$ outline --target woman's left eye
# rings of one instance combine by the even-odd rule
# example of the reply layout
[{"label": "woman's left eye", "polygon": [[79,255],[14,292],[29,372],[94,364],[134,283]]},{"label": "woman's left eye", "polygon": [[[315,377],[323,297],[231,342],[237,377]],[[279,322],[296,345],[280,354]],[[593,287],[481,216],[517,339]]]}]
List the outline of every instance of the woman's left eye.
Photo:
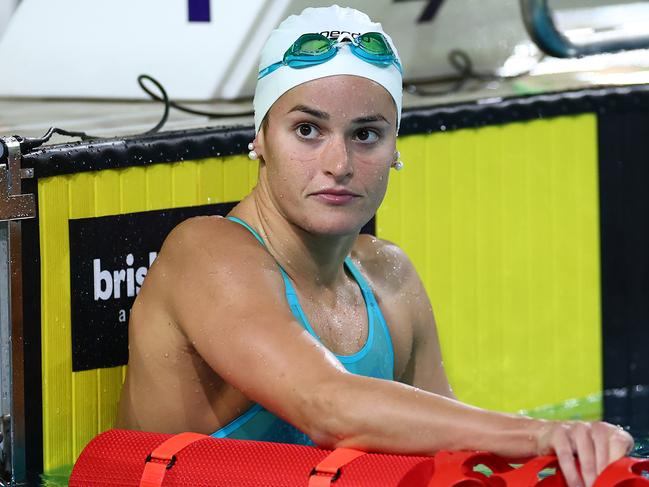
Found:
[{"label": "woman's left eye", "polygon": [[356,132],[356,138],[362,142],[368,143],[375,142],[379,139],[379,135],[376,131],[369,129],[361,129]]}]

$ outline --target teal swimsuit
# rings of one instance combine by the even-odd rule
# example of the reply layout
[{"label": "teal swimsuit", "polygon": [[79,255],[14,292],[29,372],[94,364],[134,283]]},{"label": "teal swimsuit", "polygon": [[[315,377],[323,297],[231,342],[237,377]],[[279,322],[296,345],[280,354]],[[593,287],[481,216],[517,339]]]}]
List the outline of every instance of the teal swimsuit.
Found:
[{"label": "teal swimsuit", "polygon": [[[336,355],[337,358],[350,373],[382,379],[393,380],[394,355],[391,338],[385,320],[369,286],[349,257],[343,261],[359,286],[365,301],[368,319],[368,337],[364,346],[354,355]],[[210,436],[218,438],[228,438],[312,445],[314,444],[307,435],[265,409],[260,404],[255,404],[244,413]],[[287,274],[280,266],[280,271],[284,280],[286,297],[293,315],[316,340],[321,341],[309,323],[299,303],[296,292]],[[227,218],[240,224],[249,230],[261,244],[265,246],[261,237],[246,222],[234,217]]]}]

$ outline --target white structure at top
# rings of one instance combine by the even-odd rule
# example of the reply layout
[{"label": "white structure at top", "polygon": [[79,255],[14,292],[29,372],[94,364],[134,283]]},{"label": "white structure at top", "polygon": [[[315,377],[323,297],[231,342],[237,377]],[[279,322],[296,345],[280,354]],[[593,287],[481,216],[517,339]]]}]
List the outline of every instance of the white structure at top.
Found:
[{"label": "white structure at top", "polygon": [[[196,100],[231,99],[252,96],[257,73],[258,53],[271,30],[289,14],[298,13],[305,7],[322,5],[323,1],[303,0],[178,0],[174,1],[144,0],[21,0],[0,43],[0,56],[5,66],[13,66],[0,74],[0,96],[22,96],[68,98],[105,98],[132,99],[147,98],[136,83],[137,75],[145,73],[159,79],[173,99]],[[497,71],[516,52],[523,52],[517,46],[530,43],[521,18],[518,0],[444,0],[434,20],[418,22],[431,0],[340,0],[340,4],[364,11],[374,20],[381,22],[397,44],[403,62],[405,80],[416,80],[447,76],[456,73],[447,60],[450,49],[461,49],[469,54],[477,71]],[[551,2],[553,7],[597,10],[597,6],[628,3],[620,0],[563,0]],[[209,21],[189,21],[191,7],[209,8]],[[576,23],[589,22],[589,16],[575,15]],[[581,27],[572,22],[560,23],[562,28]],[[0,5],[10,5],[17,0],[0,0]],[[2,13],[0,9],[0,35],[2,31]]]},{"label": "white structure at top", "polygon": [[0,39],[2,39],[3,35],[13,13],[17,6],[18,0],[0,0]]}]

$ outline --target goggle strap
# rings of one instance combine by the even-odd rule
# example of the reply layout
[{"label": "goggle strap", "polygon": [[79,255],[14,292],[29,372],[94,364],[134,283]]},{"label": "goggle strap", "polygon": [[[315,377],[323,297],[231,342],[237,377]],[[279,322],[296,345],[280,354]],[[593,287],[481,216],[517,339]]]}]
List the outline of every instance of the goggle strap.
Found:
[{"label": "goggle strap", "polygon": [[258,79],[260,79],[270,74],[276,70],[283,65],[284,65],[284,61],[279,61],[259,71],[258,75]]}]

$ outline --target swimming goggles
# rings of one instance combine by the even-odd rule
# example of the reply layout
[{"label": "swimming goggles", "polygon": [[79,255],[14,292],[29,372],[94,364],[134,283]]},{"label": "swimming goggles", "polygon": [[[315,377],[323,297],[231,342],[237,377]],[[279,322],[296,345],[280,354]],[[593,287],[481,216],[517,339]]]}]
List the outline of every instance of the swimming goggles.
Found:
[{"label": "swimming goggles", "polygon": [[259,80],[283,66],[299,69],[321,64],[334,57],[345,41],[348,41],[349,47],[352,53],[359,58],[372,64],[386,67],[393,64],[402,74],[401,65],[385,36],[378,32],[370,32],[353,37],[345,33],[340,35],[337,39],[330,39],[320,33],[310,33],[301,35],[284,54],[283,59],[261,70],[258,75]]}]

